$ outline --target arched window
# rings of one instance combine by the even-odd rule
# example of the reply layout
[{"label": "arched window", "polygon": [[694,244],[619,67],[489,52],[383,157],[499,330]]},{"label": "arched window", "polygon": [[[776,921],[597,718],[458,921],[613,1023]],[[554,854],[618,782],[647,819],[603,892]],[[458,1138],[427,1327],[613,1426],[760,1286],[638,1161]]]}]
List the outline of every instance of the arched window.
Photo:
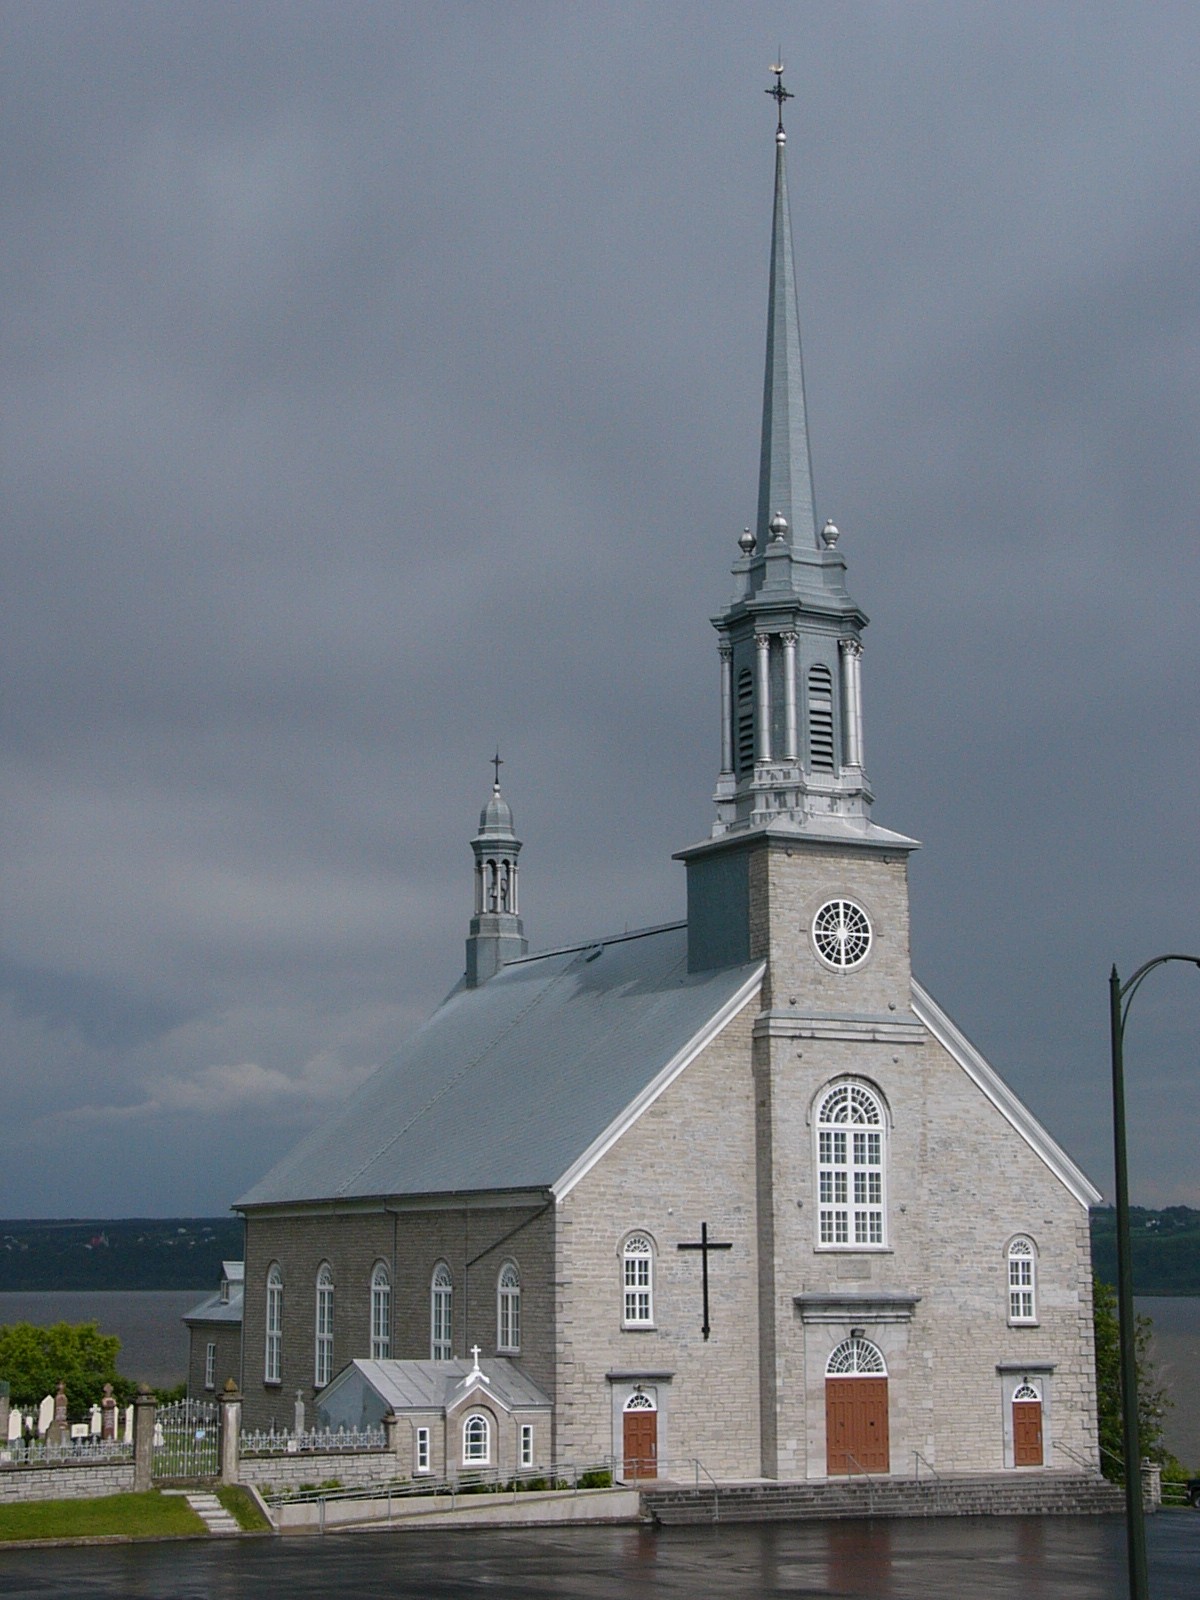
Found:
[{"label": "arched window", "polygon": [[1017,1236],[1010,1242],[1007,1252],[1008,1278],[1008,1320],[1010,1324],[1033,1324],[1037,1322],[1036,1274],[1036,1248],[1029,1236]]},{"label": "arched window", "polygon": [[834,739],[832,675],[829,668],[823,664],[816,664],[810,670],[808,677],[809,766],[812,771],[832,772],[834,768]]},{"label": "arched window", "polygon": [[272,1263],[268,1270],[266,1281],[264,1382],[274,1384],[281,1383],[281,1367],[283,1324],[283,1277],[278,1263]]},{"label": "arched window", "polygon": [[886,1124],[882,1106],[875,1093],[859,1082],[842,1082],[824,1095],[816,1117],[818,1182],[818,1242],[821,1247],[859,1249],[886,1245],[885,1143]]},{"label": "arched window", "polygon": [[465,1420],[463,1426],[463,1464],[488,1464],[491,1458],[490,1445],[491,1431],[489,1418],[485,1414],[476,1412],[469,1415]]},{"label": "arched window", "polygon": [[497,1293],[497,1346],[500,1351],[518,1351],[520,1347],[520,1275],[515,1263],[510,1260],[505,1262],[499,1274]]},{"label": "arched window", "polygon": [[391,1283],[388,1268],[383,1262],[378,1262],[374,1268],[371,1279],[370,1345],[372,1360],[384,1360],[390,1358],[391,1348]]},{"label": "arched window", "polygon": [[623,1325],[627,1327],[652,1326],[654,1321],[653,1292],[653,1271],[654,1251],[650,1240],[645,1234],[635,1233],[626,1238],[623,1248]]},{"label": "arched window", "polygon": [[317,1274],[316,1287],[314,1388],[320,1389],[330,1382],[333,1374],[333,1345],[334,1283],[332,1269],[327,1262],[322,1264]]},{"label": "arched window", "polygon": [[439,1262],[434,1271],[431,1288],[431,1356],[433,1360],[450,1360],[452,1355],[452,1279],[449,1267],[445,1262]]},{"label": "arched window", "polygon": [[753,675],[750,667],[744,667],[737,674],[735,723],[736,737],[736,763],[739,776],[753,770],[755,756],[754,701],[753,692]]},{"label": "arched window", "polygon": [[882,1354],[878,1347],[865,1338],[855,1335],[840,1343],[829,1357],[826,1367],[826,1377],[867,1376],[886,1376],[886,1365]]}]

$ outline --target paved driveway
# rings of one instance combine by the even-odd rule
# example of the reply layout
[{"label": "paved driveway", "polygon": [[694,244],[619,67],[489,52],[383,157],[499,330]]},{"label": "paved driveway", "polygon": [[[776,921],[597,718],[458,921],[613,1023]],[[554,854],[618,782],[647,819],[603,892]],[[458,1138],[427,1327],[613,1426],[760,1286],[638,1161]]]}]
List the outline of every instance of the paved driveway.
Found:
[{"label": "paved driveway", "polygon": [[[491,1600],[760,1600],[809,1600],[829,1596],[890,1600],[1116,1600],[1125,1592],[1123,1521],[1108,1517],[920,1520],[789,1524],[651,1531],[626,1527],[502,1532],[344,1534],[322,1538],[190,1541],[165,1544],[0,1552],[0,1592],[9,1600],[70,1596],[75,1600],[295,1600],[344,1594],[358,1600],[446,1600],[469,1597]],[[1200,1514],[1180,1511],[1152,1518],[1148,1527],[1151,1590],[1156,1600],[1196,1600],[1200,1592]]]}]

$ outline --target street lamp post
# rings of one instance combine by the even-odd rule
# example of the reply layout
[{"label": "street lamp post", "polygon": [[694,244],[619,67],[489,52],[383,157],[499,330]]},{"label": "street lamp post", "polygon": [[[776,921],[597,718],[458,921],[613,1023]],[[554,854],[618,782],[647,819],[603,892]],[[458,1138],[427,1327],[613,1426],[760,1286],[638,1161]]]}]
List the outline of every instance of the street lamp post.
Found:
[{"label": "street lamp post", "polygon": [[1138,987],[1151,970],[1169,962],[1184,962],[1200,967],[1200,957],[1169,953],[1147,961],[1122,986],[1115,963],[1109,976],[1116,1210],[1121,1394],[1130,1600],[1149,1600],[1139,1446],[1137,1380],[1127,1166],[1123,1055],[1123,1037],[1129,1006]]}]

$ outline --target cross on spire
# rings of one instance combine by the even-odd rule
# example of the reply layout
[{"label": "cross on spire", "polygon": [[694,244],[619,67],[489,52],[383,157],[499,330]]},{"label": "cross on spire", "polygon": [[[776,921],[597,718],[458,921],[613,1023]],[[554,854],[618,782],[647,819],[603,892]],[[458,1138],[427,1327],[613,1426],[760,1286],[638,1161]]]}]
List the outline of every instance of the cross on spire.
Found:
[{"label": "cross on spire", "polygon": [[499,754],[499,750],[497,745],[496,752],[490,763],[494,766],[495,772],[494,784],[497,789],[499,788],[499,769],[503,762]]},{"label": "cross on spire", "polygon": [[776,82],[774,86],[767,88],[764,92],[776,100],[778,111],[778,120],[777,133],[784,133],[782,116],[785,100],[795,97],[791,92],[786,90],[782,83],[782,75],[785,69],[783,61],[781,60],[771,66],[770,70],[776,77]]}]

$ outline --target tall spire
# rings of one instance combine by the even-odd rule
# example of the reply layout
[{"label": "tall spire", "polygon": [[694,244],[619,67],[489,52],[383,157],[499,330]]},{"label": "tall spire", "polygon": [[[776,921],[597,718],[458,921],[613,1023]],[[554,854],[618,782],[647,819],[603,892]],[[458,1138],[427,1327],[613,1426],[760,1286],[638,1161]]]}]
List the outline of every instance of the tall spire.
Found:
[{"label": "tall spire", "polygon": [[789,525],[782,541],[793,548],[818,548],[790,219],[786,178],[786,135],[783,125],[783,103],[793,95],[782,86],[783,61],[771,67],[777,83],[766,91],[777,102],[776,158],[757,526],[758,550],[765,550],[771,539],[771,519],[781,515]]}]

